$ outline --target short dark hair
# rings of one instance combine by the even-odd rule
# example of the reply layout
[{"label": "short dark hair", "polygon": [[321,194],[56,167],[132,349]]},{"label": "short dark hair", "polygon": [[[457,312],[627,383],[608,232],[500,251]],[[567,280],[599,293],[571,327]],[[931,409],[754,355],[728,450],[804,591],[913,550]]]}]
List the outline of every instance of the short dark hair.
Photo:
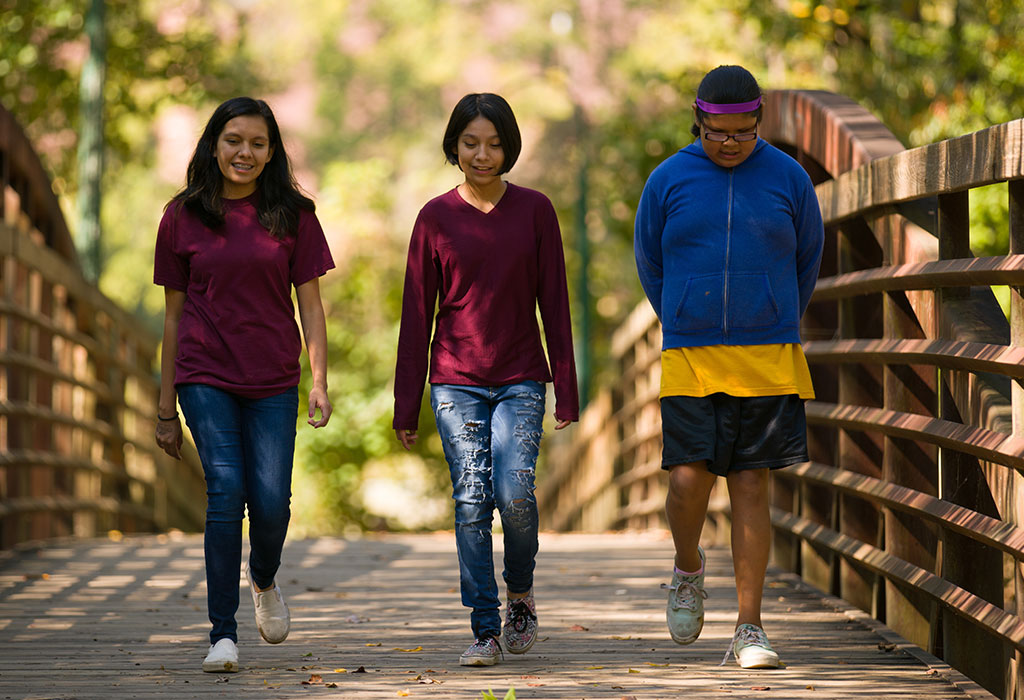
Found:
[{"label": "short dark hair", "polygon": [[475,93],[465,95],[456,105],[450,117],[443,139],[442,146],[447,161],[453,165],[458,165],[457,144],[459,137],[471,121],[482,116],[493,124],[497,132],[504,157],[504,161],[498,175],[506,173],[513,167],[521,151],[522,143],[520,132],[513,112],[507,101],[500,96],[492,93]]},{"label": "short dark hair", "polygon": [[[739,65],[722,65],[708,72],[699,84],[696,96],[703,101],[718,104],[732,104],[753,101],[762,95],[761,90],[756,80],[749,71]],[[699,138],[699,126],[708,114],[698,107],[696,111],[697,122],[691,128],[691,133]],[[762,105],[752,112],[759,124],[762,116]]]},{"label": "short dark hair", "polygon": [[185,188],[171,200],[183,204],[196,214],[204,224],[213,229],[220,228],[224,222],[224,212],[220,201],[222,192],[223,177],[216,159],[217,142],[227,123],[239,116],[260,116],[265,121],[273,154],[257,180],[257,189],[260,194],[257,209],[260,222],[276,238],[281,239],[294,234],[298,226],[298,209],[315,210],[314,202],[302,193],[294,177],[274,114],[265,101],[248,97],[237,97],[226,100],[217,107],[204,128],[188,166]]}]

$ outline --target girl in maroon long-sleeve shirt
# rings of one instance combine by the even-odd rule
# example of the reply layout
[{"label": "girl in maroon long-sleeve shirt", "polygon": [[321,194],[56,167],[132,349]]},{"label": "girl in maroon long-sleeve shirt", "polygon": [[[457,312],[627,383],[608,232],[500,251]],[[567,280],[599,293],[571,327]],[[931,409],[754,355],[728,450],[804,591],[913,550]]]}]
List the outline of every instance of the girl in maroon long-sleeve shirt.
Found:
[{"label": "girl in maroon long-sleeve shirt", "polygon": [[[536,640],[537,621],[532,589],[538,525],[534,478],[545,403],[544,382],[554,381],[556,430],[578,419],[578,399],[562,244],[555,211],[544,194],[505,182],[500,177],[513,166],[522,145],[512,108],[497,94],[467,94],[454,109],[443,140],[445,157],[465,173],[464,183],[424,205],[411,233],[396,370],[394,429],[406,450],[416,442],[419,407],[429,366],[432,405],[452,477],[463,604],[473,609],[471,620],[475,641],[460,658],[462,665],[492,665],[498,661],[502,629],[491,552],[491,524],[494,507],[498,507],[505,537],[505,580],[509,599],[503,637],[510,653],[525,653]],[[539,305],[549,357],[545,358],[536,311]]]}]

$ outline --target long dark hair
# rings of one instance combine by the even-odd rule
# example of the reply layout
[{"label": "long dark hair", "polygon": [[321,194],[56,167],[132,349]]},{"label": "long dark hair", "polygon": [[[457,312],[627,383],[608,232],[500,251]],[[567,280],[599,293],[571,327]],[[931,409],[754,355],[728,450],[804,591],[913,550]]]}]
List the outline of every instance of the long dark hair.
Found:
[{"label": "long dark hair", "polygon": [[[719,104],[733,104],[754,101],[763,94],[754,76],[746,69],[737,65],[722,65],[708,72],[698,86],[697,97],[703,101]],[[696,111],[697,122],[691,126],[691,133],[696,137],[700,136],[699,126],[708,114],[698,107]],[[762,106],[752,112],[759,124],[762,114]]]},{"label": "long dark hair", "polygon": [[257,180],[257,210],[259,221],[273,237],[280,240],[294,234],[297,228],[300,209],[315,211],[315,203],[302,193],[294,177],[275,117],[266,102],[248,97],[235,97],[224,102],[217,107],[207,123],[188,165],[186,185],[170,202],[183,204],[211,229],[217,229],[224,225],[224,212],[221,200],[223,184],[223,176],[216,160],[216,143],[229,120],[242,116],[261,116],[266,123],[272,155]]},{"label": "long dark hair", "polygon": [[458,138],[472,120],[482,116],[494,125],[505,158],[498,175],[508,172],[516,162],[521,151],[522,144],[521,135],[513,112],[507,101],[500,96],[492,93],[472,93],[466,95],[457,103],[450,117],[442,142],[442,147],[446,158],[450,164],[458,166]]}]

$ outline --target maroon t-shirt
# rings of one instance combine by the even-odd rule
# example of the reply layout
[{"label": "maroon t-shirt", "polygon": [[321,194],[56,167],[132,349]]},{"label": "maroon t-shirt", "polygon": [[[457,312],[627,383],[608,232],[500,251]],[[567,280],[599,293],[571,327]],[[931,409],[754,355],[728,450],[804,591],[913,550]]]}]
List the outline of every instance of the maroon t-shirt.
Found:
[{"label": "maroon t-shirt", "polygon": [[256,194],[237,200],[224,200],[225,225],[216,230],[207,227],[185,207],[175,203],[167,207],[159,226],[155,252],[154,283],[187,293],[178,331],[178,351],[175,363],[175,384],[198,383],[214,386],[247,398],[265,398],[299,384],[301,341],[290,290],[326,273],[334,264],[321,227],[315,213],[301,209],[296,233],[279,242],[257,221]]},{"label": "maroon t-shirt", "polygon": [[[554,381],[557,419],[578,420],[579,408],[563,250],[556,214],[546,195],[510,184],[493,210],[485,214],[466,202],[454,189],[428,202],[421,210],[413,228],[408,255],[395,381],[395,429],[416,430],[427,371],[429,346],[430,383],[482,386],[500,386],[526,380]],[[536,316],[539,305],[551,368],[545,357]],[[436,304],[436,326],[431,339]]]}]

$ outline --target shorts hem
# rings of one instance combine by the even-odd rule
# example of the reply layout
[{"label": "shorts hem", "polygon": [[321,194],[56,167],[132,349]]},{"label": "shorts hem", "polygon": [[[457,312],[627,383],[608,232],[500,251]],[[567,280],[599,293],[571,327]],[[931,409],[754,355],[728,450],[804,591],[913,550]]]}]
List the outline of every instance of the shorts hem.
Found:
[{"label": "shorts hem", "polygon": [[731,470],[736,471],[763,468],[772,469],[772,470],[810,461],[807,454],[797,456],[783,457],[766,460],[751,462],[742,462],[731,465]]},{"label": "shorts hem", "polygon": [[670,460],[662,460],[661,469],[668,471],[673,467],[703,461],[710,464],[713,460],[713,456],[703,455],[705,456],[697,456],[693,458],[689,458],[679,459],[675,458]]}]

